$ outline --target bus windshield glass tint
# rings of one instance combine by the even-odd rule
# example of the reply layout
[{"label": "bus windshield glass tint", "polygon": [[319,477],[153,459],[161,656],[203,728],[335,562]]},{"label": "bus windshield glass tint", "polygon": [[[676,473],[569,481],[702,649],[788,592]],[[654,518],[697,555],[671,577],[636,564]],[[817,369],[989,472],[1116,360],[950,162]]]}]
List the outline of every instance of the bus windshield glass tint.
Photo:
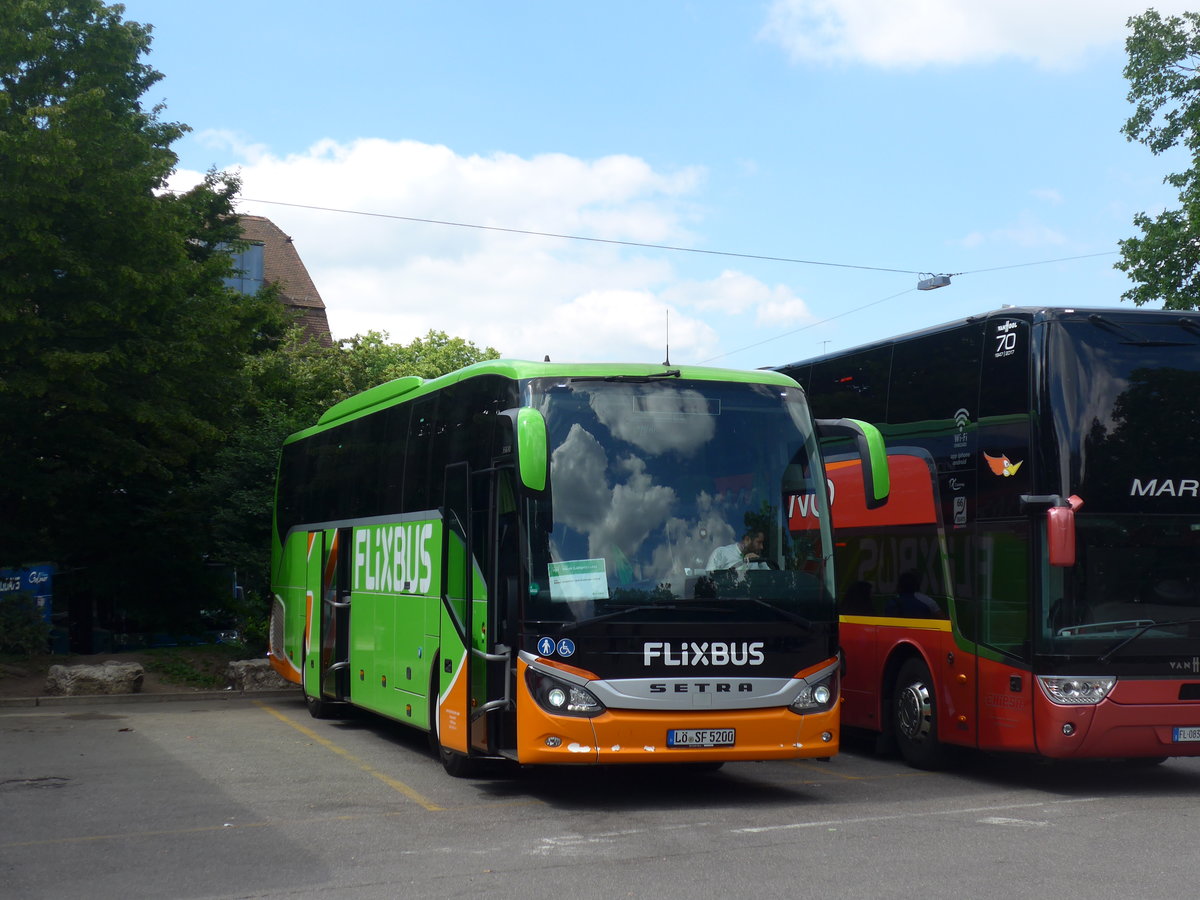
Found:
[{"label": "bus windshield glass tint", "polygon": [[1040,631],[1043,652],[1075,656],[1103,655],[1126,637],[1137,635],[1111,657],[1115,664],[1130,663],[1140,657],[1180,653],[1185,638],[1199,634],[1200,602],[1200,472],[1196,449],[1200,444],[1200,325],[1194,317],[1125,315],[1118,311],[1064,319],[1048,336],[1047,360],[1052,408],[1071,491],[1084,500],[1076,518],[1076,565],[1068,570],[1046,570],[1047,587]]},{"label": "bus windshield glass tint", "polygon": [[637,383],[591,379],[541,379],[529,384],[529,402],[542,411],[548,424],[550,459],[550,514],[529,515],[530,579],[526,616],[547,621],[580,621],[627,616],[633,621],[829,619],[833,611],[824,484],[814,481],[815,441],[802,393],[797,389],[772,385],[673,379]]}]

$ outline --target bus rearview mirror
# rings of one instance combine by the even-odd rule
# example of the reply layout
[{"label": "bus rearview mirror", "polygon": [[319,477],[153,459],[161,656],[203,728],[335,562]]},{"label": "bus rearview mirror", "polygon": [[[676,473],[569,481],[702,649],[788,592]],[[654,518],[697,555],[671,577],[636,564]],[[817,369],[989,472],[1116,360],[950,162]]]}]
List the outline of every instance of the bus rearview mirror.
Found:
[{"label": "bus rearview mirror", "polygon": [[517,461],[521,482],[529,490],[540,492],[546,490],[548,479],[548,439],[546,423],[540,411],[530,407],[523,407],[518,410],[515,422]]},{"label": "bus rearview mirror", "polygon": [[1082,500],[1073,494],[1067,501],[1067,505],[1050,507],[1047,511],[1047,537],[1049,564],[1056,567],[1068,568],[1074,566],[1076,561],[1076,536],[1074,515],[1076,509],[1082,505]]},{"label": "bus rearview mirror", "polygon": [[867,509],[876,509],[886,504],[890,493],[890,479],[885,441],[876,427],[864,421],[847,418],[835,419],[818,419],[814,422],[819,438],[849,437],[854,440],[858,456],[861,460],[866,504]]}]

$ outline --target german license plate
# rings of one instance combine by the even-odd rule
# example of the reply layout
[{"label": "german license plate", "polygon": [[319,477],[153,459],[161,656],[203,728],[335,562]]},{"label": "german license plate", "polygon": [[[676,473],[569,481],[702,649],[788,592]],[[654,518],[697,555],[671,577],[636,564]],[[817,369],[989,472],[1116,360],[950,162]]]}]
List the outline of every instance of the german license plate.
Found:
[{"label": "german license plate", "polygon": [[733,746],[735,742],[735,729],[673,729],[667,731],[667,743],[669,747],[718,747]]},{"label": "german license plate", "polygon": [[1200,741],[1200,727],[1175,727],[1173,730],[1173,742],[1193,742]]}]

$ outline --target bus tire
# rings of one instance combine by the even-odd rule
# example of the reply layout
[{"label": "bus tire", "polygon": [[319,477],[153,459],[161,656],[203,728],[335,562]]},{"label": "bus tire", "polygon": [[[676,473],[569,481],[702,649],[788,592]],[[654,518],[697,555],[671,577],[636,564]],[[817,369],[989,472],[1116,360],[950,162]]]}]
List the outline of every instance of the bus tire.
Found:
[{"label": "bus tire", "polygon": [[914,657],[906,661],[900,668],[892,695],[890,723],[897,747],[906,763],[914,768],[930,770],[943,768],[950,763],[950,750],[938,740],[936,691],[929,670],[922,660]]},{"label": "bus tire", "polygon": [[441,744],[438,726],[438,709],[436,688],[430,693],[430,720],[429,741],[431,749],[435,752],[448,775],[458,778],[468,778],[477,775],[480,769],[480,761],[469,757]]},{"label": "bus tire", "polygon": [[309,714],[315,719],[324,719],[337,718],[344,714],[345,704],[326,700],[305,694],[305,701]]},{"label": "bus tire", "polygon": [[439,756],[444,769],[450,776],[457,778],[470,778],[479,774],[480,768],[479,761],[444,746],[439,746]]}]

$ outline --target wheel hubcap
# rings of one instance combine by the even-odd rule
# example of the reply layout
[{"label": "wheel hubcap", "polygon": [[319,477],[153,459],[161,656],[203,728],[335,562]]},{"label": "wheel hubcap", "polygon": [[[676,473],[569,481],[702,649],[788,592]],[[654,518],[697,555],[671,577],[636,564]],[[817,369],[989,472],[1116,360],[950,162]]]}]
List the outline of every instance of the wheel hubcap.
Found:
[{"label": "wheel hubcap", "polygon": [[909,685],[902,690],[898,696],[896,711],[899,729],[906,738],[915,742],[924,741],[930,735],[931,711],[930,694],[927,686],[918,682]]}]

